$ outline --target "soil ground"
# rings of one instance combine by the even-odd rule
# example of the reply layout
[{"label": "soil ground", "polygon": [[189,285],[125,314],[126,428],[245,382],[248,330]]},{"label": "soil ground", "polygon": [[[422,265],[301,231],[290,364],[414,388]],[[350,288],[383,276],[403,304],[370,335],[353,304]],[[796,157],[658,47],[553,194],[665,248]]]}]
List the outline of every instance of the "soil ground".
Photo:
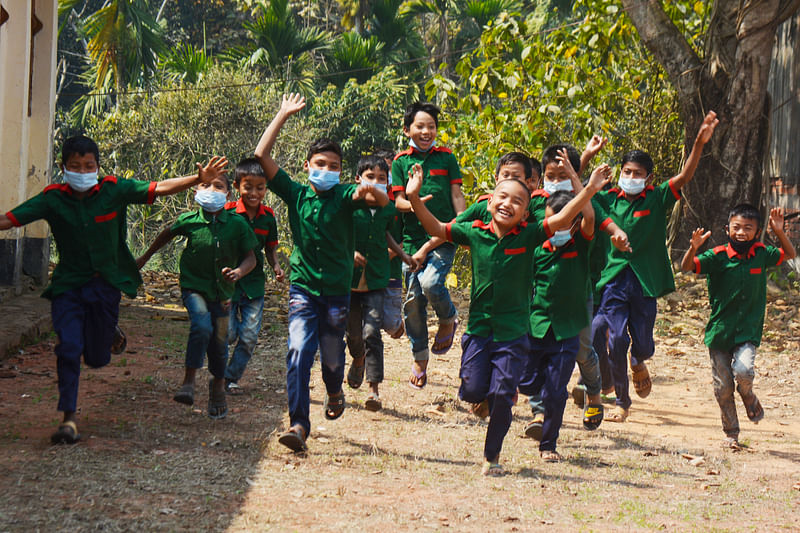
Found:
[{"label": "soil ground", "polygon": [[[407,341],[386,339],[386,380],[380,391],[385,409],[375,414],[362,408],[368,391],[346,389],[348,408],[341,420],[327,421],[322,416],[323,387],[317,364],[312,375],[312,433],[307,456],[295,456],[275,441],[286,422],[285,357],[286,336],[285,287],[268,285],[265,321],[257,352],[242,381],[244,396],[229,397],[230,415],[216,422],[206,416],[207,389],[200,387],[194,407],[185,407],[170,400],[181,379],[188,323],[171,276],[149,274],[146,295],[124,302],[120,321],[128,336],[128,350],[103,369],[83,371],[79,403],[80,443],[74,446],[50,446],[48,437],[59,423],[53,336],[47,336],[0,363],[0,401],[4,409],[0,433],[0,531],[76,530],[87,531],[286,531],[397,530],[480,531],[579,530],[796,531],[800,520],[800,426],[796,423],[800,366],[798,295],[773,292],[768,308],[767,333],[758,355],[756,386],[767,416],[758,426],[749,422],[740,403],[742,452],[724,451],[718,409],[711,390],[710,366],[701,335],[708,308],[702,282],[679,276],[679,292],[660,302],[656,355],[652,361],[653,392],[646,400],[635,398],[630,417],[624,425],[606,422],[595,432],[583,430],[580,410],[569,401],[558,446],[564,462],[544,465],[534,441],[521,437],[530,414],[523,397],[516,409],[501,459],[509,474],[495,479],[479,475],[486,424],[476,419],[457,398],[459,348],[431,360],[428,387],[416,392],[407,385],[410,357]],[[462,316],[467,317],[466,297],[456,294]]]}]

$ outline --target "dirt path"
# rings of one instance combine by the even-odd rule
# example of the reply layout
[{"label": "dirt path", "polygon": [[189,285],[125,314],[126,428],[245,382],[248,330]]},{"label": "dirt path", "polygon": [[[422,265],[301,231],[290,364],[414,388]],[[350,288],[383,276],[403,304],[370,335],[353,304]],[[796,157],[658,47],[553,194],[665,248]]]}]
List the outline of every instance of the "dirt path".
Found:
[{"label": "dirt path", "polygon": [[[737,453],[722,450],[718,409],[711,393],[709,365],[701,334],[705,310],[701,284],[687,284],[675,297],[661,303],[656,355],[651,366],[655,390],[645,401],[636,398],[627,424],[604,423],[596,433],[582,430],[579,409],[569,403],[558,447],[566,461],[554,465],[541,463],[535,442],[519,437],[531,416],[523,400],[518,407],[501,459],[510,475],[486,479],[479,474],[485,423],[477,421],[457,399],[459,349],[431,361],[429,387],[415,392],[406,385],[410,357],[406,340],[386,340],[386,381],[382,387],[383,412],[364,411],[365,390],[346,390],[349,408],[339,421],[324,421],[321,404],[324,389],[316,365],[312,381],[312,435],[308,457],[292,456],[273,440],[285,423],[285,299],[279,288],[269,288],[266,326],[256,355],[242,382],[246,395],[230,399],[231,414],[224,421],[210,421],[205,415],[206,391],[201,391],[194,409],[177,405],[169,399],[181,377],[187,321],[170,284],[152,282],[147,297],[128,302],[121,316],[129,337],[128,350],[104,369],[85,371],[79,400],[82,443],[73,447],[51,447],[46,439],[57,424],[53,338],[46,338],[0,365],[0,399],[5,410],[0,436],[0,531],[62,530],[151,531],[356,530],[561,530],[796,530],[800,515],[800,427],[796,423],[800,362],[795,311],[799,298],[782,296],[770,305],[770,333],[758,355],[756,387],[768,415],[758,426],[748,422],[740,405],[741,441],[748,447]],[[704,458],[695,466],[684,455]]]}]

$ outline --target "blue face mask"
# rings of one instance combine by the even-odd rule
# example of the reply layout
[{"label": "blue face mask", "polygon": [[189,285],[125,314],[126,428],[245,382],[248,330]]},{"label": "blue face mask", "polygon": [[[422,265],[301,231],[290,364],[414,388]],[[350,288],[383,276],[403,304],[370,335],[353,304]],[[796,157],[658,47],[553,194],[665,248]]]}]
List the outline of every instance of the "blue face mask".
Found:
[{"label": "blue face mask", "polygon": [[430,147],[425,151],[421,150],[417,144],[415,143],[413,139],[409,138],[409,143],[411,147],[418,151],[423,152],[429,151],[436,145],[436,141],[435,140],[432,142]]},{"label": "blue face mask", "polygon": [[643,191],[645,187],[646,179],[628,178],[621,177],[619,181],[619,185],[622,190],[627,194],[632,195],[638,195]]},{"label": "blue face mask", "polygon": [[98,175],[97,171],[89,173],[80,173],[63,170],[63,177],[65,182],[74,190],[80,192],[85,192],[97,184]]},{"label": "blue face mask", "polygon": [[375,183],[361,182],[364,184],[370,185],[388,195],[387,190],[387,185],[385,184],[379,183]]},{"label": "blue face mask", "polygon": [[552,246],[558,248],[566,244],[571,238],[571,230],[561,230],[554,232],[554,234],[549,240]]},{"label": "blue face mask", "polygon": [[206,188],[207,189],[198,189],[195,195],[195,202],[208,212],[214,213],[222,210],[227,200],[227,196],[223,193]]},{"label": "blue face mask", "polygon": [[543,182],[543,188],[548,194],[552,194],[556,192],[561,191],[573,192],[574,190],[571,180],[554,181],[550,181],[545,179]]},{"label": "blue face mask", "polygon": [[309,171],[309,182],[319,191],[326,191],[340,183],[340,172],[336,171],[332,171],[310,168]]}]

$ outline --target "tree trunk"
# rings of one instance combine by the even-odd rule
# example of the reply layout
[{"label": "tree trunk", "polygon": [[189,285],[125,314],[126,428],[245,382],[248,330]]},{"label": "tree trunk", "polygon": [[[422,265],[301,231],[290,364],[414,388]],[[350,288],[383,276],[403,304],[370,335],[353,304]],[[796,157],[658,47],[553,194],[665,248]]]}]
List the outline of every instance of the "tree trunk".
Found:
[{"label": "tree trunk", "polygon": [[710,142],[706,147],[694,178],[684,189],[684,199],[681,203],[680,220],[671,226],[678,232],[674,237],[673,258],[679,258],[688,246],[689,235],[697,226],[712,230],[711,244],[727,243],[725,228],[729,209],[738,203],[747,202],[763,208],[762,198],[764,162],[768,154],[770,103],[767,87],[772,50],[778,25],[800,8],[800,0],[719,0],[715,2],[705,41],[705,52],[702,58],[694,51],[657,2],[641,2],[637,0],[621,0],[645,45],[664,68],[678,94],[680,115],[685,125],[685,154],[690,150],[704,115],[710,110],[717,112],[720,122]]}]

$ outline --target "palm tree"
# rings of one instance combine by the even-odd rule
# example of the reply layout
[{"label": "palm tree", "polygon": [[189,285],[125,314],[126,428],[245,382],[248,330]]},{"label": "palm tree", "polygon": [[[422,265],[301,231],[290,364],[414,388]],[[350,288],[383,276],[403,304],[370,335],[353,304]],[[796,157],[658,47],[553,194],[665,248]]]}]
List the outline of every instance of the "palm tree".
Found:
[{"label": "palm tree", "polygon": [[383,44],[374,36],[366,38],[353,31],[341,35],[326,54],[326,71],[331,74],[326,74],[325,78],[331,83],[341,88],[350,79],[354,77],[359,84],[364,83],[380,69],[382,64],[382,52]]},{"label": "palm tree", "polygon": [[182,80],[188,83],[193,84],[203,77],[211,65],[211,61],[204,49],[196,49],[192,44],[184,44],[173,48],[168,56],[162,61],[161,66],[165,71]]}]

